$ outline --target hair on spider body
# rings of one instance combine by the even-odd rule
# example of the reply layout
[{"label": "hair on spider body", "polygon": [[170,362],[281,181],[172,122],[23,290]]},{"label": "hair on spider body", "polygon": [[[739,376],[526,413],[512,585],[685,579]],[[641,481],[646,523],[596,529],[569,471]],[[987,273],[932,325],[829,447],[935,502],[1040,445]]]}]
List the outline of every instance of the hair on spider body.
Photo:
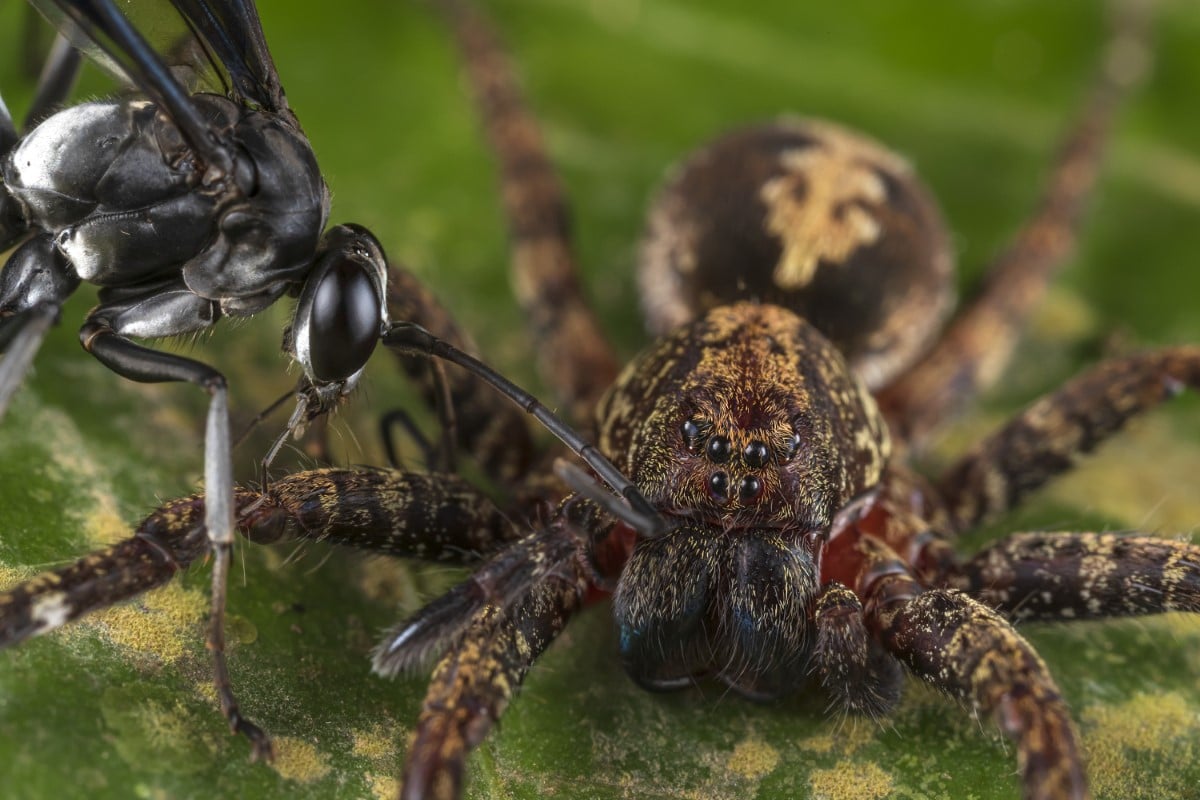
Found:
[{"label": "hair on spider body", "polygon": [[[960,407],[994,383],[1048,283],[1073,246],[1114,112],[1134,80],[1116,59],[1103,62],[1094,92],[1056,157],[1034,214],[990,265],[980,291],[954,314],[949,239],[931,195],[899,157],[858,133],[817,120],[783,119],[738,129],[699,149],[671,173],[650,214],[639,274],[648,322],[660,336],[623,369],[585,298],[572,254],[566,196],[508,62],[486,21],[466,2],[439,2],[456,39],[499,167],[500,195],[512,237],[511,282],[535,337],[539,367],[569,426],[485,365],[472,367],[584,456],[616,493],[611,495],[580,470],[552,466],[556,452],[538,452],[526,417],[501,416],[489,393],[450,374],[421,386],[447,432],[441,444],[421,442],[432,471],[364,468],[308,469],[233,495],[241,534],[258,543],[326,541],[374,552],[471,567],[470,575],[387,631],[372,651],[376,673],[387,676],[435,662],[399,777],[400,798],[458,798],[471,791],[469,753],[487,738],[536,661],[589,603],[611,601],[615,658],[636,685],[659,693],[705,684],[758,701],[817,693],[837,711],[880,718],[894,711],[910,674],[964,705],[960,727],[929,698],[917,702],[937,717],[933,735],[881,738],[871,746],[902,755],[880,773],[927,778],[950,794],[1019,792],[1034,800],[1113,795],[1102,765],[1089,777],[1077,717],[1089,711],[1070,690],[1071,710],[1048,665],[1014,624],[1200,611],[1200,548],[1177,541],[1085,531],[1012,533],[961,556],[963,537],[1016,506],[1138,416],[1200,380],[1200,347],[1178,346],[1110,359],[1051,392],[927,479],[907,463]],[[573,714],[617,721],[621,755],[594,730],[590,751],[578,733],[529,742],[546,772],[498,769],[492,780],[570,793],[659,792],[678,777],[657,758],[677,742],[709,775],[717,763],[685,720],[719,718],[700,691],[684,705],[637,699],[670,734],[645,729],[647,716],[604,701],[595,673],[546,670],[571,690],[566,701],[541,704],[565,727]],[[0,644],[10,643],[163,582],[206,552],[191,532],[205,501],[195,496],[163,504],[126,543],[0,594]],[[382,340],[425,380],[429,355],[467,364],[424,329],[462,343],[450,316],[398,271],[388,277],[390,316],[415,301],[424,327],[394,324]],[[760,793],[817,782],[828,766],[857,779],[837,736],[832,751],[789,750],[789,766],[755,784]],[[974,759],[949,736],[978,737],[968,713],[990,717],[1015,746]],[[1145,29],[1117,14],[1109,45],[1128,54],[1145,48]],[[456,472],[449,443],[475,458],[492,491],[483,492]],[[1055,671],[1078,684],[1116,666],[1052,662]],[[792,715],[763,712],[763,727],[793,746]],[[722,744],[746,736],[746,716],[715,733]],[[1175,763],[1163,786],[1180,787],[1191,766]],[[494,746],[498,754],[526,730],[518,720]],[[901,731],[912,731],[910,707],[897,711]],[[570,425],[597,437],[594,449]],[[372,687],[370,714],[384,702]],[[736,792],[754,788],[737,773]]]}]

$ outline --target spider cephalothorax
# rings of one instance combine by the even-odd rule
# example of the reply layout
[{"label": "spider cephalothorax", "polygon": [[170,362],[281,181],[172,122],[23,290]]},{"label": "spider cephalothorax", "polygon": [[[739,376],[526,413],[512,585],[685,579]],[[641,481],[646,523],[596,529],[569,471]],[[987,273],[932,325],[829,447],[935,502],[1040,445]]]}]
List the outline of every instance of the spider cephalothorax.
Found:
[{"label": "spider cephalothorax", "polygon": [[868,393],[850,372],[838,351],[808,323],[783,307],[749,302],[719,307],[659,341],[630,364],[598,407],[599,444],[662,512],[701,519],[719,528],[784,527],[805,532],[827,527],[840,507],[878,481],[889,450],[886,426]]},{"label": "spider cephalothorax", "polygon": [[[467,753],[482,741],[532,665],[584,605],[611,596],[619,660],[637,684],[661,692],[713,679],[739,694],[763,700],[813,688],[843,711],[879,715],[896,705],[906,672],[994,719],[1015,742],[1022,792],[1035,800],[1088,797],[1082,747],[1066,703],[1046,665],[1012,623],[1200,610],[1200,548],[1174,541],[1076,531],[1011,535],[964,559],[957,552],[958,538],[1060,473],[1129,420],[1187,386],[1200,387],[1200,347],[1174,347],[1113,360],[1087,372],[1017,416],[931,481],[903,462],[957,405],[990,383],[1075,234],[1117,101],[1136,78],[1129,57],[1105,61],[1095,92],[1056,160],[1038,211],[991,267],[981,293],[938,335],[952,290],[947,238],[934,203],[899,158],[859,134],[812,120],[740,128],[682,162],[654,208],[640,273],[651,327],[663,334],[622,371],[582,296],[571,255],[566,200],[503,53],[484,21],[465,4],[443,0],[500,164],[502,197],[513,234],[513,285],[535,333],[545,379],[577,424],[599,435],[594,448],[535,399],[476,361],[471,376],[431,377],[422,355],[471,362],[426,331],[469,345],[445,311],[399,268],[388,274],[390,326],[382,339],[420,379],[443,425],[441,448],[415,434],[434,470],[350,468],[302,471],[236,494],[240,531],[252,541],[324,540],[383,553],[474,566],[473,574],[393,628],[373,651],[375,671],[384,675],[438,659],[407,755],[401,798],[454,798],[461,794]],[[0,644],[9,644],[164,582],[203,554],[203,496],[164,503],[125,542],[0,594]],[[617,494],[603,492],[583,473],[533,454],[531,430],[480,383],[501,388],[584,459]],[[476,489],[455,470],[454,446],[475,456],[495,495]],[[1114,38],[1126,56],[1144,44],[1140,17],[1118,18]],[[378,312],[363,274],[336,276]]]}]

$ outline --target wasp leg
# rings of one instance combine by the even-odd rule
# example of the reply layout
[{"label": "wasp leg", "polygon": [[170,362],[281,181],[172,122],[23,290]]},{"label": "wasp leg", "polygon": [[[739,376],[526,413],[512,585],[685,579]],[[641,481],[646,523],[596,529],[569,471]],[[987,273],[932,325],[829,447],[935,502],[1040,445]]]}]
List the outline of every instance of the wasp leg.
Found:
[{"label": "wasp leg", "polygon": [[582,559],[574,558],[559,564],[557,569],[528,588],[521,598],[506,609],[489,603],[472,617],[459,642],[436,665],[402,774],[401,800],[453,800],[461,796],[466,755],[480,743],[498,719],[535,660],[540,656],[581,606],[587,583]]},{"label": "wasp leg", "polygon": [[[438,371],[432,371],[425,356],[396,352],[396,356],[404,372],[417,383],[428,405],[437,410],[442,427],[443,442],[452,441],[477,461],[489,477],[501,486],[511,486],[527,475],[533,463],[535,451],[529,424],[524,415],[487,388],[484,382],[469,372],[442,373],[443,385],[439,385]],[[475,345],[440,302],[408,270],[392,265],[388,275],[388,308],[391,319],[411,322],[466,352],[476,352]],[[394,463],[394,448],[388,452]],[[385,447],[391,438],[385,433]]]},{"label": "wasp leg", "polygon": [[888,651],[918,677],[951,696],[970,703],[977,710],[993,714],[1002,730],[1016,742],[1024,797],[1029,800],[1080,799],[1089,797],[1078,736],[1063,698],[1043,661],[1011,624],[983,604],[958,591],[941,589],[923,591],[910,576],[895,572],[876,579],[866,601],[868,625]]},{"label": "wasp leg", "polygon": [[995,382],[1009,361],[1017,340],[1032,310],[1039,304],[1052,277],[1067,261],[1074,249],[1084,209],[1093,189],[1115,114],[1128,94],[1142,80],[1149,57],[1149,23],[1143,3],[1114,3],[1114,24],[1088,105],[1061,147],[1033,216],[1027,220],[1008,246],[990,264],[975,299],[961,309],[927,355],[880,393],[879,401],[896,435],[916,447],[977,393]]},{"label": "wasp leg", "polygon": [[1055,392],[1045,396],[986,439],[942,475],[937,484],[955,528],[962,531],[1017,505],[1024,497],[1056,475],[1073,467],[1079,458],[1117,431],[1132,417],[1151,409],[1188,387],[1200,389],[1200,346],[1184,346],[1157,350],[1103,363],[1080,375]]},{"label": "wasp leg", "polygon": [[[140,382],[189,382],[205,390],[210,397],[205,436],[205,526],[213,555],[212,598],[208,642],[214,665],[214,682],[223,712],[233,730],[245,735],[253,744],[252,758],[268,758],[272,755],[269,739],[263,731],[241,716],[231,687],[225,655],[224,622],[227,582],[233,539],[233,489],[226,379],[220,372],[198,361],[140,346],[120,334],[119,330],[134,329],[144,318],[151,326],[159,321],[155,315],[173,317],[216,312],[209,309],[198,310],[191,305],[211,303],[200,298],[166,294],[159,299],[143,297],[141,305],[133,303],[123,309],[128,315],[114,314],[112,321],[104,316],[109,308],[103,307],[91,315],[80,330],[81,342],[86,350],[118,375]],[[176,301],[190,305],[183,309],[169,305]],[[159,330],[150,330],[145,335],[161,335]]]},{"label": "wasp leg", "polygon": [[1200,612],[1200,547],[1191,544],[1142,536],[1088,533],[1026,533],[1011,536],[980,552],[964,565],[965,591],[1017,621],[1053,621],[1146,615],[1173,611]]},{"label": "wasp leg", "polygon": [[2,98],[0,96],[0,155],[6,155],[13,147],[19,139],[12,116]]},{"label": "wasp leg", "polygon": [[78,276],[48,235],[39,235],[25,242],[12,256],[0,271],[0,350],[5,354],[0,366],[0,418],[2,418],[12,397],[20,386],[48,330],[59,318],[61,306],[81,282]]},{"label": "wasp leg", "polygon": [[444,0],[439,3],[458,46],[476,101],[477,109],[499,167],[501,197],[511,239],[511,267],[514,290],[538,346],[540,372],[547,385],[553,387],[570,420],[588,424],[597,401],[617,375],[617,362],[603,331],[584,298],[571,240],[568,204],[534,117],[529,113],[513,67],[488,21],[467,2]]}]

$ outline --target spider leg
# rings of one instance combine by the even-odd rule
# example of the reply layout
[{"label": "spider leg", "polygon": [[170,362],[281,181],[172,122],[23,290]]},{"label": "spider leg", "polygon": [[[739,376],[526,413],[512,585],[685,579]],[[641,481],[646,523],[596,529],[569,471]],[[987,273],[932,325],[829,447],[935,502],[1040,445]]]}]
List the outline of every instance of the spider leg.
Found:
[{"label": "spider leg", "polygon": [[143,520],[131,538],[86,556],[71,565],[43,574],[0,594],[0,648],[14,645],[28,638],[48,632],[93,611],[99,610],[167,583],[174,575],[208,552],[209,544],[204,528],[204,505],[202,496],[195,495],[166,503]]},{"label": "spider leg", "polygon": [[[498,719],[535,660],[540,656],[581,606],[588,583],[582,558],[572,558],[558,562],[555,569],[530,586],[516,602],[505,608],[491,603],[475,613],[458,643],[437,663],[425,698],[403,772],[401,800],[452,800],[461,796],[466,755],[481,742]],[[559,535],[577,538],[573,532],[559,531]]]},{"label": "spider leg", "polygon": [[[517,536],[507,521],[486,497],[454,475],[428,475],[379,470],[318,470],[291,475],[273,483],[269,495],[239,488],[232,499],[239,512],[238,529],[251,540],[264,543],[300,539],[324,541],[395,555],[465,564]],[[76,563],[0,593],[0,649],[168,582],[175,574],[211,550],[212,543],[206,535],[208,495],[197,495],[168,503],[145,519],[131,539],[83,558]],[[252,738],[257,756],[268,757],[272,749],[267,735],[242,718],[236,705],[230,706],[222,696],[222,711],[235,730]]]},{"label": "spider leg", "polygon": [[1124,99],[1143,76],[1149,51],[1146,4],[1114,3],[1113,27],[1088,104],[1063,143],[1035,211],[1007,246],[987,268],[982,286],[972,301],[961,309],[926,356],[879,394],[880,405],[898,438],[916,447],[974,395],[994,383],[1004,369],[1031,312],[1040,302],[1052,277],[1066,262],[1074,248],[1086,203],[1094,186],[1114,116]]},{"label": "spider leg", "polygon": [[894,552],[880,541],[866,536],[860,541],[865,563],[859,579],[858,594],[863,597],[867,627],[888,652],[922,680],[981,711],[993,714],[1002,730],[1016,743],[1024,797],[1034,800],[1089,797],[1078,737],[1065,703],[1046,666],[1031,645],[1002,616],[960,591],[922,588]]},{"label": "spider leg", "polygon": [[[431,370],[429,358],[393,350],[402,369],[417,385],[427,404],[438,412],[443,429],[443,441],[451,440],[476,460],[490,478],[500,485],[512,485],[525,476],[533,463],[535,451],[528,421],[521,412],[485,386],[483,381],[466,371],[447,372]],[[391,319],[412,322],[467,353],[477,352],[475,345],[442,304],[407,270],[392,264],[388,274],[388,310]]]},{"label": "spider leg", "polygon": [[837,706],[851,713],[865,714],[877,719],[891,710],[899,700],[903,684],[903,675],[897,662],[868,634],[863,617],[863,608],[856,594],[841,583],[833,582],[823,587],[814,607],[813,620],[816,630],[816,642],[813,652],[813,669],[819,677],[823,688]]},{"label": "spider leg", "polygon": [[963,531],[1016,505],[1027,495],[1054,476],[1073,467],[1082,454],[1089,452],[1133,417],[1152,408],[1188,387],[1200,389],[1200,346],[1182,346],[1151,351],[1102,363],[1072,380],[1058,390],[1040,399],[982,442],[941,476],[937,484],[955,528]]},{"label": "spider leg", "polygon": [[964,565],[965,591],[1017,621],[1047,621],[1144,615],[1175,611],[1200,612],[1200,546],[1150,537],[1089,533],[1025,533],[1011,536],[980,552]]},{"label": "spider leg", "polygon": [[572,246],[568,204],[536,121],[526,106],[514,69],[489,22],[470,3],[457,0],[440,0],[438,7],[443,11],[458,46],[474,93],[479,115],[499,166],[501,196],[511,238],[511,276],[516,296],[538,345],[540,371],[544,381],[555,390],[571,421],[588,423],[597,401],[617,375],[617,362],[599,324],[584,298]]}]

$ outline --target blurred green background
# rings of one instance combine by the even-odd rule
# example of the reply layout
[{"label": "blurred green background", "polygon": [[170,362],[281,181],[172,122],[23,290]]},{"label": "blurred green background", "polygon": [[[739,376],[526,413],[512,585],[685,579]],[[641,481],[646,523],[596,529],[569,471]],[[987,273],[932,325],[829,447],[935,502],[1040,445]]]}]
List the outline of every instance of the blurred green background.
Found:
[{"label": "blurred green background", "polygon": [[[868,131],[910,158],[940,199],[959,253],[964,291],[1033,203],[1040,176],[1091,75],[1104,29],[1099,3],[978,0],[913,4],[604,0],[504,0],[488,4],[519,66],[575,205],[580,256],[594,302],[624,357],[643,344],[631,266],[646,200],[672,161],[727,127],[787,111],[832,118]],[[231,588],[233,677],[246,713],[277,737],[281,756],[274,766],[248,764],[246,743],[227,735],[213,703],[203,633],[208,574],[204,568],[143,601],[0,655],[0,793],[11,798],[391,797],[424,686],[424,675],[388,682],[369,673],[367,655],[378,632],[457,576],[310,546],[299,551],[241,547]],[[710,687],[666,697],[640,692],[620,672],[606,609],[594,608],[575,624],[533,673],[500,727],[470,762],[470,797],[1010,798],[1017,796],[1014,752],[991,723],[915,684],[885,724],[827,717],[821,697],[755,706]],[[510,376],[536,388],[521,318],[510,301],[492,171],[444,33],[425,6],[381,0],[268,0],[261,15],[284,82],[335,193],[333,221],[357,221],[374,229],[392,255],[427,280]],[[1004,381],[937,447],[933,468],[1024,404],[1096,358],[1158,343],[1200,341],[1200,113],[1200,4],[1179,0],[1161,4],[1156,72],[1122,117],[1079,254],[1053,292]],[[0,585],[7,585],[122,536],[157,502],[192,490],[199,482],[204,399],[192,387],[138,386],[110,375],[80,351],[74,331],[92,299],[86,289],[71,302],[0,432]],[[1031,627],[1027,633],[1053,669],[1081,725],[1097,797],[1195,798],[1200,775],[1200,620],[1180,617],[1095,625]],[[1191,537],[1200,525],[1200,402],[1186,397],[1139,423],[1082,468],[976,539],[1015,529],[1134,529]],[[284,303],[246,324],[225,325],[188,348],[229,374],[237,419],[244,422],[294,381],[277,349],[289,311]],[[413,400],[381,355],[360,395],[333,429],[344,461],[380,463],[374,419]],[[0,90],[18,115],[31,86],[19,69],[24,5],[0,1]],[[239,475],[250,480],[263,437],[239,450]],[[103,94],[106,81],[90,74],[79,96]]]}]

